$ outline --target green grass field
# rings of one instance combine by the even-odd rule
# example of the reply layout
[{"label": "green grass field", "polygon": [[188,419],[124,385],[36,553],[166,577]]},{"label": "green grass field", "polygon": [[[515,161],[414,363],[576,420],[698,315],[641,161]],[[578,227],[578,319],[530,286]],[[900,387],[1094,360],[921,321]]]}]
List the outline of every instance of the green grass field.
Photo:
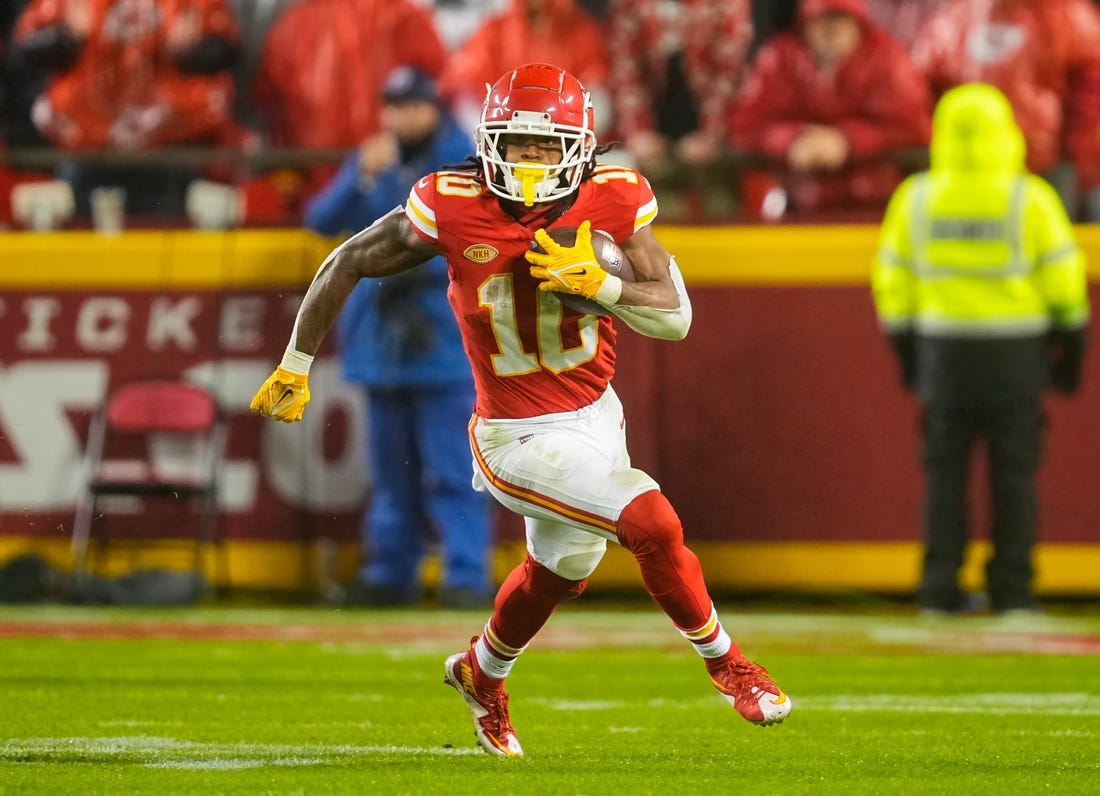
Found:
[{"label": "green grass field", "polygon": [[748,654],[766,665],[795,701],[794,714],[781,727],[757,728],[741,720],[711,688],[699,661],[654,607],[585,606],[584,599],[561,609],[517,666],[510,683],[513,719],[528,756],[520,760],[491,759],[476,747],[470,716],[457,696],[441,682],[442,660],[481,628],[483,613],[245,609],[147,610],[0,607],[0,793],[663,794],[965,794],[1100,793],[1100,618],[1085,609],[1015,624],[990,618],[954,619],[932,624],[899,613],[743,612],[725,606],[723,620]]}]

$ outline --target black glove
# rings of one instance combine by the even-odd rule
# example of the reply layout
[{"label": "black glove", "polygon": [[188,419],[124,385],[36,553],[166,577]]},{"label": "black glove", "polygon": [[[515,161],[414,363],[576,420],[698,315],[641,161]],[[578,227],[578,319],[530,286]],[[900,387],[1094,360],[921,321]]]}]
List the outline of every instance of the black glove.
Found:
[{"label": "black glove", "polygon": [[1061,329],[1051,331],[1048,336],[1048,363],[1051,386],[1057,391],[1065,395],[1073,395],[1079,387],[1086,344],[1086,328],[1069,330]]},{"label": "black glove", "polygon": [[915,334],[910,330],[894,332],[888,333],[888,339],[898,358],[902,384],[906,390],[913,391],[915,383],[917,362]]}]

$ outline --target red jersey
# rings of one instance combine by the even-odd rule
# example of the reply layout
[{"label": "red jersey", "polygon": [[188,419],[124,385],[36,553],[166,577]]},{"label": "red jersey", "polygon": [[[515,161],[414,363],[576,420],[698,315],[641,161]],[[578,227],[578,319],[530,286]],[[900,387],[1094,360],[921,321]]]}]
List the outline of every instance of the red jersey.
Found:
[{"label": "red jersey", "polygon": [[[534,231],[544,225],[545,212],[537,208],[522,220],[513,219],[478,177],[469,172],[442,171],[424,176],[413,188],[404,211],[420,237],[437,248],[447,261],[450,279],[448,296],[459,325],[477,388],[476,414],[488,418],[520,418],[575,410],[593,403],[604,393],[614,374],[616,334],[611,318],[581,314],[565,307],[552,295],[538,289],[524,255],[534,245]],[[650,185],[636,170],[614,166],[600,166],[579,188],[575,202],[549,227],[577,227],[587,218],[595,230],[603,230],[620,244],[654,219],[658,207]]]}]

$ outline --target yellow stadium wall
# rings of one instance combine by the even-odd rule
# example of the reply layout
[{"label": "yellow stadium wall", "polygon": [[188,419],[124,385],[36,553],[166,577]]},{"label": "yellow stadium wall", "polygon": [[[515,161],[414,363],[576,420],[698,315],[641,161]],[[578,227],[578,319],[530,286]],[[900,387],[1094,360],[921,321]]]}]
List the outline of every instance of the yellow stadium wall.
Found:
[{"label": "yellow stadium wall", "polygon": [[[893,363],[875,325],[866,282],[876,233],[872,227],[659,228],[658,236],[677,257],[692,290],[696,319],[689,339],[673,345],[622,333],[617,387],[626,405],[634,460],[656,476],[684,518],[686,532],[713,585],[720,589],[908,592],[917,576],[920,478],[916,455],[916,407],[897,386]],[[228,232],[128,232],[110,239],[89,233],[0,235],[0,561],[32,549],[64,566],[88,414],[109,385],[146,372],[179,373],[213,382],[232,411],[229,502],[224,508],[227,541],[221,558],[208,551],[212,572],[233,586],[300,589],[351,576],[357,556],[357,525],[370,476],[361,472],[354,436],[358,403],[327,356],[314,377],[313,425],[303,429],[262,422],[246,413],[247,398],[280,356],[298,300],[331,243],[300,230]],[[1093,420],[1100,367],[1094,350],[1087,361],[1086,387],[1075,401],[1050,400],[1051,429],[1042,481],[1043,541],[1038,550],[1038,589],[1043,594],[1100,594],[1100,497],[1094,489],[1099,427]],[[616,548],[594,576],[592,588],[641,586],[632,560]],[[501,514],[495,568],[499,579],[523,556],[520,526]],[[977,587],[986,550],[983,501],[975,500],[976,541],[964,578]],[[148,565],[184,560],[186,552],[161,542],[141,554]],[[1095,276],[1100,262],[1100,228],[1080,228]],[[105,562],[116,573],[133,564],[122,545]]]}]

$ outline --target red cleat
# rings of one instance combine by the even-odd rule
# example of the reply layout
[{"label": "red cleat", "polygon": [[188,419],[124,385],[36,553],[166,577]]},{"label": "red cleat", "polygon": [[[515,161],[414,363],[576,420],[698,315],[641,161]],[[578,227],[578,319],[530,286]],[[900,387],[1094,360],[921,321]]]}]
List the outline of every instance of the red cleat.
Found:
[{"label": "red cleat", "polygon": [[792,701],[771,679],[765,668],[742,657],[736,657],[710,674],[714,686],[745,719],[761,726],[781,723],[791,713]]},{"label": "red cleat", "polygon": [[454,688],[462,697],[473,716],[476,736],[483,749],[490,754],[506,757],[520,757],[524,754],[511,722],[508,707],[508,694],[503,688],[496,690],[480,689],[476,686],[474,675],[477,665],[473,648],[478,639],[476,635],[471,640],[471,649],[449,656],[445,663],[444,682]]}]

